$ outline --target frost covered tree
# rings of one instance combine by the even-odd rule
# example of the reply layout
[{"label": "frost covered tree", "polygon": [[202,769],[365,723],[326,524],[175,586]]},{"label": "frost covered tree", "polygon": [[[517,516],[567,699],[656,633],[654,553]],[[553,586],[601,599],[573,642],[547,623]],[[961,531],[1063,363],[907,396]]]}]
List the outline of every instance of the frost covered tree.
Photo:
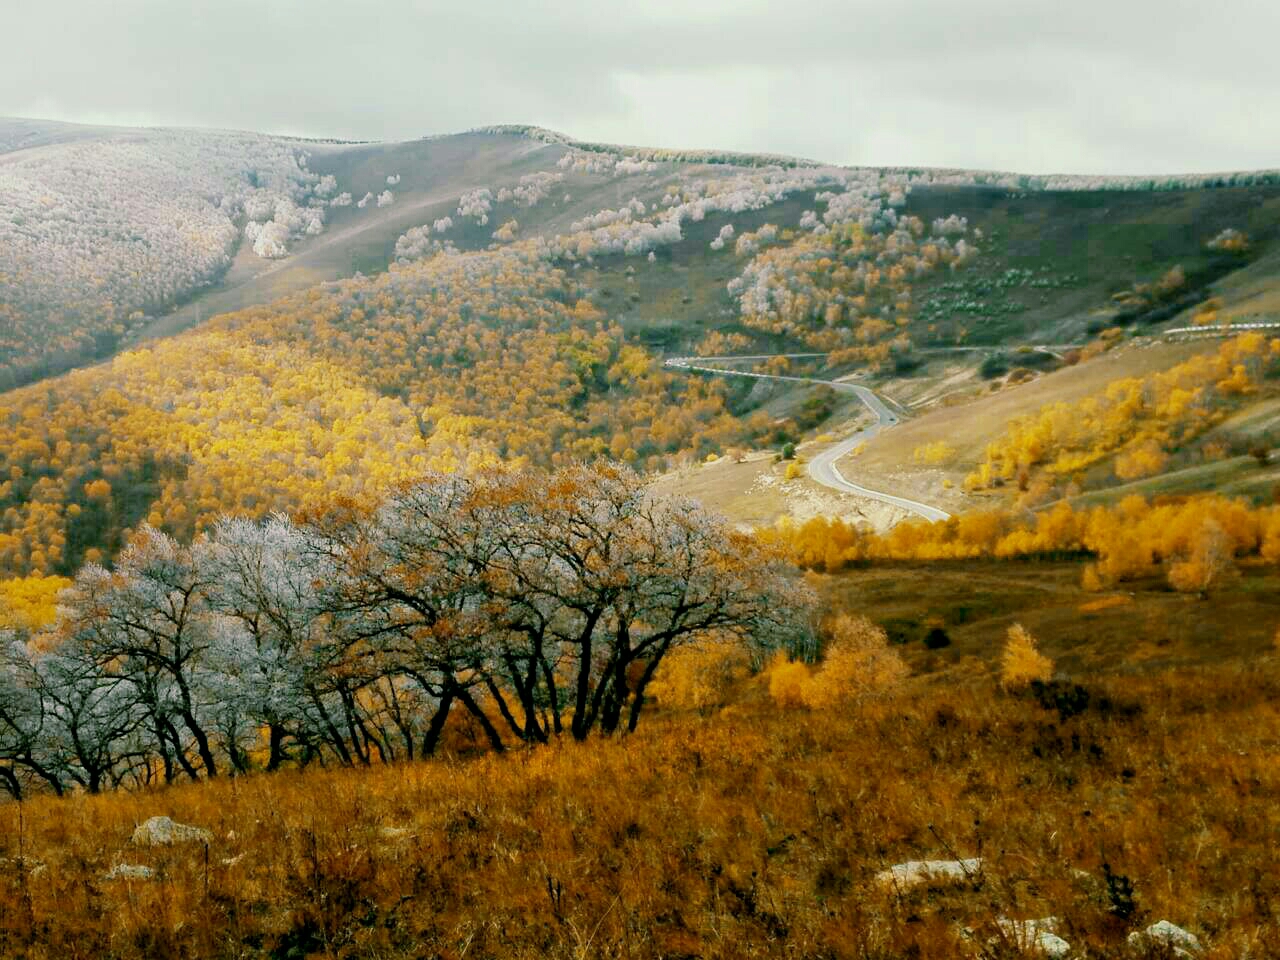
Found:
[{"label": "frost covered tree", "polygon": [[[198,776],[197,761],[209,777],[219,773],[212,731],[214,704],[208,685],[208,658],[219,637],[207,607],[208,571],[201,567],[198,548],[184,547],[159,531],[145,525],[118,558],[113,572],[91,563],[81,570],[63,598],[63,627],[70,641],[90,651],[103,671],[112,671],[132,685],[132,696],[143,711],[170,780],[176,763],[193,779]],[[188,742],[193,745],[198,761],[188,759]]]},{"label": "frost covered tree", "polygon": [[[129,332],[199,288],[216,280],[229,266],[239,238],[239,218],[263,227],[284,204],[300,212],[287,225],[293,237],[323,229],[323,216],[310,202],[323,203],[337,182],[307,170],[307,155],[293,143],[260,136],[196,131],[156,130],[54,144],[38,152],[14,154],[0,168],[0,189],[6,211],[0,222],[0,388],[52,368],[56,371],[107,350]],[[259,246],[265,255],[278,256],[289,238],[274,234]]]},{"label": "frost covered tree", "polygon": [[[522,474],[427,478],[373,511],[345,513],[324,523],[317,532],[334,547],[328,558],[341,572],[335,580],[334,611],[347,628],[416,682],[436,705],[433,728],[454,699],[470,710],[498,749],[506,738],[541,742],[564,731],[581,740],[593,730],[635,729],[658,662],[672,649],[714,632],[757,645],[795,644],[807,635],[809,594],[787,577],[785,564],[771,558],[752,541],[689,503],[653,497],[635,474],[623,468],[604,465],[563,470],[551,478]],[[482,705],[493,703],[505,726],[502,733]]]},{"label": "frost covered tree", "polygon": [[209,584],[208,607],[226,621],[214,651],[215,667],[224,678],[227,698],[254,727],[267,729],[268,769],[275,769],[286,759],[289,740],[314,754],[316,741],[323,738],[323,674],[334,655],[320,625],[324,611],[319,600],[318,585],[325,573],[316,566],[306,536],[286,517],[277,514],[260,523],[241,518],[224,518],[217,523],[201,553]]},{"label": "frost covered tree", "polygon": [[488,225],[488,213],[492,210],[493,194],[489,188],[478,188],[461,195],[456,213],[460,217],[471,217],[480,225]]}]

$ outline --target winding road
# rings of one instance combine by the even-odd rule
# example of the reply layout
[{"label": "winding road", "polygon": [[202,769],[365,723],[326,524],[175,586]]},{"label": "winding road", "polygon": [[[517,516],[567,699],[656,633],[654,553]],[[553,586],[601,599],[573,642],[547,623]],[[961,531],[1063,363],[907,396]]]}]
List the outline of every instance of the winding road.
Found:
[{"label": "winding road", "polygon": [[845,479],[836,462],[861,444],[899,422],[899,418],[870,388],[841,381],[782,375],[765,374],[707,366],[709,362],[760,361],[779,356],[790,359],[813,358],[825,355],[811,353],[722,357],[675,357],[665,360],[664,365],[668,368],[722,375],[825,385],[839,392],[854,394],[877,419],[876,423],[829,447],[814,457],[807,465],[808,475],[818,483],[841,492],[850,493],[896,506],[932,521],[946,521],[951,515],[937,507],[892,494],[873,490]]}]

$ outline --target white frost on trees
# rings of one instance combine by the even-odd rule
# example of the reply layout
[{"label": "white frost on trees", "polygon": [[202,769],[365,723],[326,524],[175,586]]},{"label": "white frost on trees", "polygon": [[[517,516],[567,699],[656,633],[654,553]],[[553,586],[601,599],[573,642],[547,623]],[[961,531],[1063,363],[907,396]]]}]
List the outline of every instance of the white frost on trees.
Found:
[{"label": "white frost on trees", "polygon": [[432,241],[430,237],[431,227],[422,225],[411,229],[397,239],[395,246],[395,254],[397,261],[402,262],[420,258],[428,252]]},{"label": "white frost on trees", "polygon": [[776,225],[766,224],[755,231],[745,233],[738,237],[735,246],[735,253],[740,256],[753,254],[757,252],[761,246],[776,241],[778,237],[778,229]]},{"label": "white frost on trees", "polygon": [[[307,170],[307,154],[295,143],[258,135],[150,129],[49,145],[38,152],[7,154],[0,165],[0,278],[0,311],[16,317],[0,348],[0,376],[10,362],[32,363],[52,354],[70,356],[95,349],[95,334],[117,337],[214,280],[229,266],[239,238],[238,219],[261,224],[271,219],[282,202],[304,210],[311,199],[324,199],[337,182]],[[278,236],[263,246],[273,257],[288,240]],[[302,236],[315,218],[305,219],[295,229]]]},{"label": "white frost on trees", "polygon": [[486,225],[488,221],[488,213],[492,210],[493,194],[489,188],[478,188],[463,194],[460,198],[456,214],[460,217],[470,217],[476,220],[479,225]]},{"label": "white frost on trees", "polygon": [[492,236],[494,240],[505,243],[509,243],[515,240],[519,227],[519,223],[515,219],[511,219],[502,224],[500,228],[493,232]]},{"label": "white frost on trees", "polygon": [[[64,595],[59,624],[35,653],[10,635],[0,647],[0,785],[16,796],[37,781],[60,793],[77,784],[92,792],[119,784],[190,779],[323,759],[349,764],[430,754],[452,707],[479,714],[490,697],[504,699],[526,722],[497,719],[487,732],[495,744],[634,729],[655,667],[668,650],[710,636],[735,636],[762,661],[772,650],[810,651],[807,625],[815,598],[790,566],[689,501],[654,496],[639,476],[614,465],[564,470],[553,485],[534,475],[516,473],[476,478],[430,474],[379,505],[340,507],[303,526],[280,514],[261,522],[225,517],[189,546],[145,525],[111,571],[89,563]],[[151,821],[134,842],[163,843],[204,838],[167,822]],[[535,704],[559,704],[554,722]],[[265,746],[265,762],[250,757]]]},{"label": "white frost on trees", "polygon": [[935,218],[930,225],[932,234],[940,236],[957,236],[962,235],[968,231],[968,222],[966,217],[953,214],[945,218]]},{"label": "white frost on trees", "polygon": [[323,231],[324,221],[324,208],[297,206],[292,200],[281,198],[272,202],[257,200],[246,211],[252,218],[245,226],[245,236],[257,255],[266,259],[275,259],[288,255],[290,242],[297,237],[317,235]]}]

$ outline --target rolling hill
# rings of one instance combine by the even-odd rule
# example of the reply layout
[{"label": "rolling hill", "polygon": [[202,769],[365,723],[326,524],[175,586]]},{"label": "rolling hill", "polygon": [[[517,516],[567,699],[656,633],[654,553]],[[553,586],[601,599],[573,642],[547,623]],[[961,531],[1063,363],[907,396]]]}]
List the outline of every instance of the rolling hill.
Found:
[{"label": "rolling hill", "polygon": [[113,129],[4,119],[0,140],[0,790],[0,920],[0,954],[24,956],[957,957],[1275,955],[1280,536],[1280,340],[1268,325],[1280,308],[1280,181],[1273,172],[1138,179],[1032,176],[978,171],[843,168],[789,158],[589,144],[534,127],[494,127],[401,143],[342,143],[229,132]]},{"label": "rolling hill", "polygon": [[[187,537],[223,509],[260,513],[302,506],[338,492],[366,495],[423,469],[615,457],[654,472],[732,451],[801,441],[842,429],[858,412],[794,382],[755,383],[663,369],[667,354],[820,351],[827,377],[852,375],[918,414],[990,377],[1038,379],[1103,331],[1154,333],[1226,298],[1223,317],[1263,314],[1270,302],[1279,186],[1271,173],[1163,178],[1047,178],[953,170],[843,168],[784,158],[591,145],[532,127],[497,127],[403,143],[359,144],[189,130],[126,130],[4,120],[0,125],[0,174],[9,198],[0,219],[0,378],[24,386],[0,395],[0,561],[7,572],[70,572],[86,557],[109,556],[143,519]],[[1087,362],[960,413],[929,415],[885,433],[853,470],[897,483],[915,450],[950,434],[948,415],[966,421],[972,460],[1013,414],[1075,382],[1095,382],[1102,361]],[[961,508],[971,497],[936,471],[906,485]],[[1115,352],[1152,371],[1165,349]]]}]

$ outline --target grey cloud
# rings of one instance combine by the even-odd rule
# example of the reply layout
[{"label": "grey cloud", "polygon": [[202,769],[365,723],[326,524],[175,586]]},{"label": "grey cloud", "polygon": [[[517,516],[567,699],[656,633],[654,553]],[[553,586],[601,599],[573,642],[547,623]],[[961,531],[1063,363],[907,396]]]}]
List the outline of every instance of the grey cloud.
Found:
[{"label": "grey cloud", "polygon": [[795,153],[833,161],[977,166],[1044,172],[1147,172],[1279,165],[1280,63],[1268,47],[1280,29],[1280,6],[1244,2],[1210,5],[1179,0],[1053,0],[789,0],[655,0],[651,2],[469,0],[363,3],[346,0],[118,0],[50,0],[4,13],[9,46],[0,64],[0,114],[230,127],[368,139],[404,138],[495,122],[537,122],[584,138]]}]

